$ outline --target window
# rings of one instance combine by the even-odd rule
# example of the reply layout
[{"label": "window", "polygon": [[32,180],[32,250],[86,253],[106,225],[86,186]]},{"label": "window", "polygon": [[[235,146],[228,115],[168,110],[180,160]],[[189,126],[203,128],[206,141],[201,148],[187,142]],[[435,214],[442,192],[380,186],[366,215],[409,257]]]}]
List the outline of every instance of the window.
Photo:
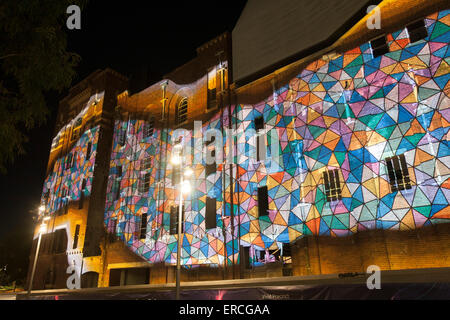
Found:
[{"label": "window", "polygon": [[215,161],[211,164],[206,164],[205,172],[205,176],[207,177],[212,174],[216,173],[216,169],[215,154],[215,150],[212,150],[211,152],[211,156],[214,160]]},{"label": "window", "polygon": [[66,163],[64,167],[66,169],[68,169],[72,167],[73,155],[72,153],[69,153],[66,158]]},{"label": "window", "polygon": [[412,43],[424,39],[428,36],[428,32],[426,26],[425,28],[425,23],[423,19],[418,21],[417,21],[406,26],[409,36],[411,44]]},{"label": "window", "polygon": [[141,239],[145,239],[146,238],[147,224],[147,213],[143,213],[141,217],[141,221],[140,234],[139,238]]},{"label": "window", "polygon": [[217,106],[217,101],[216,94],[217,90],[216,79],[216,70],[214,69],[208,73],[208,80],[207,95],[207,109],[209,109],[213,108]]},{"label": "window", "polygon": [[187,98],[183,98],[180,102],[177,109],[176,116],[176,124],[180,124],[185,122],[186,120],[187,122],[188,103],[188,99]]},{"label": "window", "polygon": [[121,147],[122,146],[125,144],[126,136],[126,131],[121,128],[120,127],[118,134],[118,143]]},{"label": "window", "polygon": [[86,155],[86,156],[87,161],[90,157],[92,149],[92,144],[90,141],[87,146]]},{"label": "window", "polygon": [[150,169],[151,165],[151,159],[152,161],[151,157],[148,157],[144,159],[141,164],[141,171],[147,170]]},{"label": "window", "polygon": [[84,191],[86,187],[86,179],[83,179],[81,188],[80,193],[79,205],[79,209],[82,209],[84,204],[84,198],[85,194]]},{"label": "window", "polygon": [[263,186],[265,187],[259,187],[258,190],[258,211],[259,217],[268,215],[268,190],[267,186]]},{"label": "window", "polygon": [[[170,233],[171,235],[178,234],[178,223],[179,207],[178,205],[176,206],[171,206],[170,211]],[[184,222],[183,224],[185,211],[184,205],[182,208],[182,223],[181,221],[182,228],[181,233],[184,233]]]},{"label": "window", "polygon": [[206,229],[216,228],[217,224],[216,223],[216,206],[217,202],[215,198],[206,197],[206,212],[205,219]]},{"label": "window", "polygon": [[144,124],[143,133],[143,137],[144,139],[152,136],[154,132],[154,118],[152,117],[150,117],[148,122]]},{"label": "window", "polygon": [[115,201],[119,199],[120,197],[120,187],[121,181],[122,180],[118,179],[114,181],[113,188],[114,195],[113,200]]},{"label": "window", "polygon": [[241,264],[245,269],[249,269],[251,268],[250,259],[250,247],[248,247],[240,246],[241,259],[240,260]]},{"label": "window", "polygon": [[73,249],[76,249],[78,246],[79,235],[80,229],[80,225],[76,225],[73,244]]},{"label": "window", "polygon": [[328,203],[329,202],[334,201],[338,199],[340,200],[342,199],[341,192],[340,183],[339,172],[338,168],[333,170],[324,171],[323,176],[325,184],[325,190]]},{"label": "window", "polygon": [[256,160],[259,161],[264,160],[266,152],[265,137],[261,132],[264,128],[264,120],[262,116],[261,117],[257,117],[254,121],[256,134],[257,134],[256,139]]},{"label": "window", "polygon": [[370,42],[371,44],[373,56],[375,58],[379,56],[383,55],[389,52],[389,48],[386,41],[386,37],[384,36],[382,36],[375,39]]},{"label": "window", "polygon": [[391,192],[403,190],[407,189],[411,189],[410,179],[406,162],[405,157],[402,153],[402,155],[386,158],[386,162],[391,188]]},{"label": "window", "polygon": [[149,174],[148,172],[142,175],[141,174],[141,179],[139,185],[139,191],[143,193],[147,193],[149,191],[150,179],[150,172]]}]

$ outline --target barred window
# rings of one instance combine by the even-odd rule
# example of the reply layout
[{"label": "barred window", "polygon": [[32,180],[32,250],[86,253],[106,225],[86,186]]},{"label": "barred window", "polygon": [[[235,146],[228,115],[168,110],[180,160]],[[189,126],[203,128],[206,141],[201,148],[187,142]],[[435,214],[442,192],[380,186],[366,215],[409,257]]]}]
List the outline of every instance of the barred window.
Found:
[{"label": "barred window", "polygon": [[[178,234],[178,223],[179,207],[178,205],[176,206],[171,206],[170,211],[170,234],[173,235]],[[182,225],[181,233],[184,233],[184,225],[183,220],[184,222],[185,208],[183,204],[182,210],[181,227]]]},{"label": "barred window", "polygon": [[402,155],[386,158],[386,162],[391,189],[391,192],[393,192],[407,189],[411,189],[410,179],[406,162],[405,157],[402,153]]},{"label": "barred window", "polygon": [[323,174],[325,185],[325,190],[328,203],[329,202],[342,199],[341,191],[339,174],[339,170],[337,169],[333,169],[335,170],[329,170],[324,172]]},{"label": "barred window", "polygon": [[150,179],[150,173],[146,173],[142,175],[141,174],[141,178],[139,184],[139,191],[143,193],[145,193],[149,191]]},{"label": "barred window", "polygon": [[151,162],[152,158],[150,157],[145,158],[142,162],[141,167],[141,171],[147,170],[151,168]]},{"label": "barred window", "polygon": [[207,109],[209,109],[214,108],[217,104],[216,92],[217,88],[216,83],[216,70],[214,69],[208,73],[208,79],[207,98]]},{"label": "barred window", "polygon": [[140,239],[144,239],[146,238],[147,226],[147,213],[143,213],[141,217],[140,238],[139,236]]},{"label": "barred window", "polygon": [[179,124],[184,123],[186,120],[187,122],[188,103],[188,99],[187,98],[183,98],[180,102],[177,108],[176,117],[176,123]]},{"label": "barred window", "polygon": [[154,132],[154,118],[152,117],[150,117],[148,121],[144,124],[143,133],[143,137],[144,139],[152,136]]}]

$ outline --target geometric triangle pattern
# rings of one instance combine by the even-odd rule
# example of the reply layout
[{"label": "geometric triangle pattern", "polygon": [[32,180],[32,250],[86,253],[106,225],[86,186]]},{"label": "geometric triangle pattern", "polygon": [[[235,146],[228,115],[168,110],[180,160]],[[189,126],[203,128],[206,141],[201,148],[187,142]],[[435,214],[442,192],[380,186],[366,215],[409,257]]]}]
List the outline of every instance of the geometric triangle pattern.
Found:
[{"label": "geometric triangle pattern", "polygon": [[[411,43],[406,28],[387,35],[389,52],[377,57],[373,56],[371,45],[367,43],[327,60],[319,59],[311,63],[286,85],[275,89],[270,97],[254,105],[238,104],[222,110],[201,126],[202,133],[186,131],[182,134],[188,166],[193,167],[192,192],[185,197],[185,215],[181,257],[183,266],[239,262],[239,246],[250,247],[251,258],[255,257],[257,251],[283,249],[282,245],[310,235],[345,236],[372,229],[407,230],[450,221],[450,147],[449,143],[450,117],[450,9],[426,16],[425,24],[428,34],[424,39]],[[172,152],[174,129],[155,129],[149,138],[144,135],[146,121],[137,119],[116,120],[105,208],[105,226],[119,235],[129,248],[148,261],[176,263],[177,237],[170,234],[170,208],[178,203],[179,194],[172,184],[172,165],[167,160]],[[222,132],[233,128],[235,135],[232,145],[226,137],[221,142],[225,152],[232,150],[233,169],[231,178],[229,164],[218,162],[215,174],[206,175],[206,162],[195,158],[206,151],[204,142],[197,145],[196,138],[213,129]],[[61,187],[73,181],[70,196],[75,198],[82,176],[87,177],[88,192],[93,164],[78,163],[85,171],[61,178],[60,159],[45,182],[43,196],[50,190],[51,198],[49,204],[54,212],[61,200]],[[388,159],[397,156],[404,157],[405,174],[409,179],[409,189],[392,191]],[[255,129],[255,119],[262,117],[264,121],[263,138],[267,147],[267,159],[256,162],[250,155],[256,152],[256,144],[250,133]],[[336,172],[339,183],[339,197],[330,201],[325,178],[328,171]],[[206,197],[216,198],[216,228],[206,229]],[[268,194],[268,215],[258,217],[258,188],[265,186]],[[94,127],[80,138],[76,147],[84,150],[89,139],[95,152],[98,131]],[[146,239],[139,239],[143,215],[147,217]],[[148,177],[148,190],[140,188],[144,177]]]}]

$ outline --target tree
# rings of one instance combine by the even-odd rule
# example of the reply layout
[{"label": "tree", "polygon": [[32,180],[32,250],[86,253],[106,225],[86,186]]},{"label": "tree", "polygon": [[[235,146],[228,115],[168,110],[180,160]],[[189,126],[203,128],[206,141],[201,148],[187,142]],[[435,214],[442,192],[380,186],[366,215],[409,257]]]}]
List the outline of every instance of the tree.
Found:
[{"label": "tree", "polygon": [[24,152],[23,146],[27,139],[26,132],[37,125],[43,125],[50,110],[46,104],[45,93],[51,91],[61,91],[70,86],[75,74],[75,68],[80,59],[79,55],[67,51],[66,20],[69,16],[66,12],[68,6],[75,4],[83,8],[87,1],[83,0],[15,0],[0,2],[0,171],[5,172],[7,164],[12,163],[17,155]]}]

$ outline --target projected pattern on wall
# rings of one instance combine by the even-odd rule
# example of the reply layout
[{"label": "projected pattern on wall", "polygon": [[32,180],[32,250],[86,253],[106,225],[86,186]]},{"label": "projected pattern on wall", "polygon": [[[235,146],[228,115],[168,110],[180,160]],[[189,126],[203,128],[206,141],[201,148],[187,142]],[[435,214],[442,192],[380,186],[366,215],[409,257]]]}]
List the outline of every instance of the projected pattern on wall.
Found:
[{"label": "projected pattern on wall", "polygon": [[[307,235],[345,236],[369,229],[407,230],[437,223],[449,222],[450,179],[448,134],[450,115],[450,10],[430,15],[425,21],[428,37],[410,44],[406,29],[387,35],[390,52],[374,59],[370,43],[364,44],[329,61],[317,60],[305,68],[300,75],[259,104],[232,107],[232,122],[243,132],[254,127],[254,119],[263,115],[267,140],[270,145],[270,130],[276,129],[281,140],[278,146],[281,156],[269,169],[266,162],[249,162],[247,154],[256,148],[243,133],[238,134],[234,192],[235,225],[240,227],[240,244],[257,250],[281,248],[280,244],[290,242]],[[151,142],[142,140],[143,121],[130,120],[116,122],[105,218],[107,228],[113,227],[112,220],[118,219],[117,232],[135,252],[151,262],[162,261],[175,262],[176,238],[168,235],[170,205],[177,201],[171,181],[171,168],[169,164],[163,180],[159,179],[164,171],[159,158],[171,152],[171,145],[160,144],[161,132],[155,129]],[[184,264],[221,263],[224,253],[221,216],[230,216],[229,171],[221,177],[222,166],[218,166],[216,177],[205,180],[203,165],[196,168],[197,189],[186,201],[186,233],[184,237],[182,257]],[[217,197],[217,229],[204,231],[205,194]],[[151,157],[149,194],[139,194],[138,188],[141,162],[147,157]],[[257,202],[257,187],[268,186],[269,211],[267,216],[258,217]],[[145,212],[148,216],[147,239],[139,240],[140,215]],[[114,201],[114,182],[117,177],[118,166],[122,166],[121,188],[118,200]],[[226,255],[231,259],[232,247],[230,232],[230,219],[224,218],[227,235]],[[229,116],[224,112],[204,126],[221,127],[220,116],[227,125]],[[119,125],[127,132],[124,147],[118,145]],[[390,166],[394,172],[389,175]],[[223,193],[226,201],[223,206]]]}]

